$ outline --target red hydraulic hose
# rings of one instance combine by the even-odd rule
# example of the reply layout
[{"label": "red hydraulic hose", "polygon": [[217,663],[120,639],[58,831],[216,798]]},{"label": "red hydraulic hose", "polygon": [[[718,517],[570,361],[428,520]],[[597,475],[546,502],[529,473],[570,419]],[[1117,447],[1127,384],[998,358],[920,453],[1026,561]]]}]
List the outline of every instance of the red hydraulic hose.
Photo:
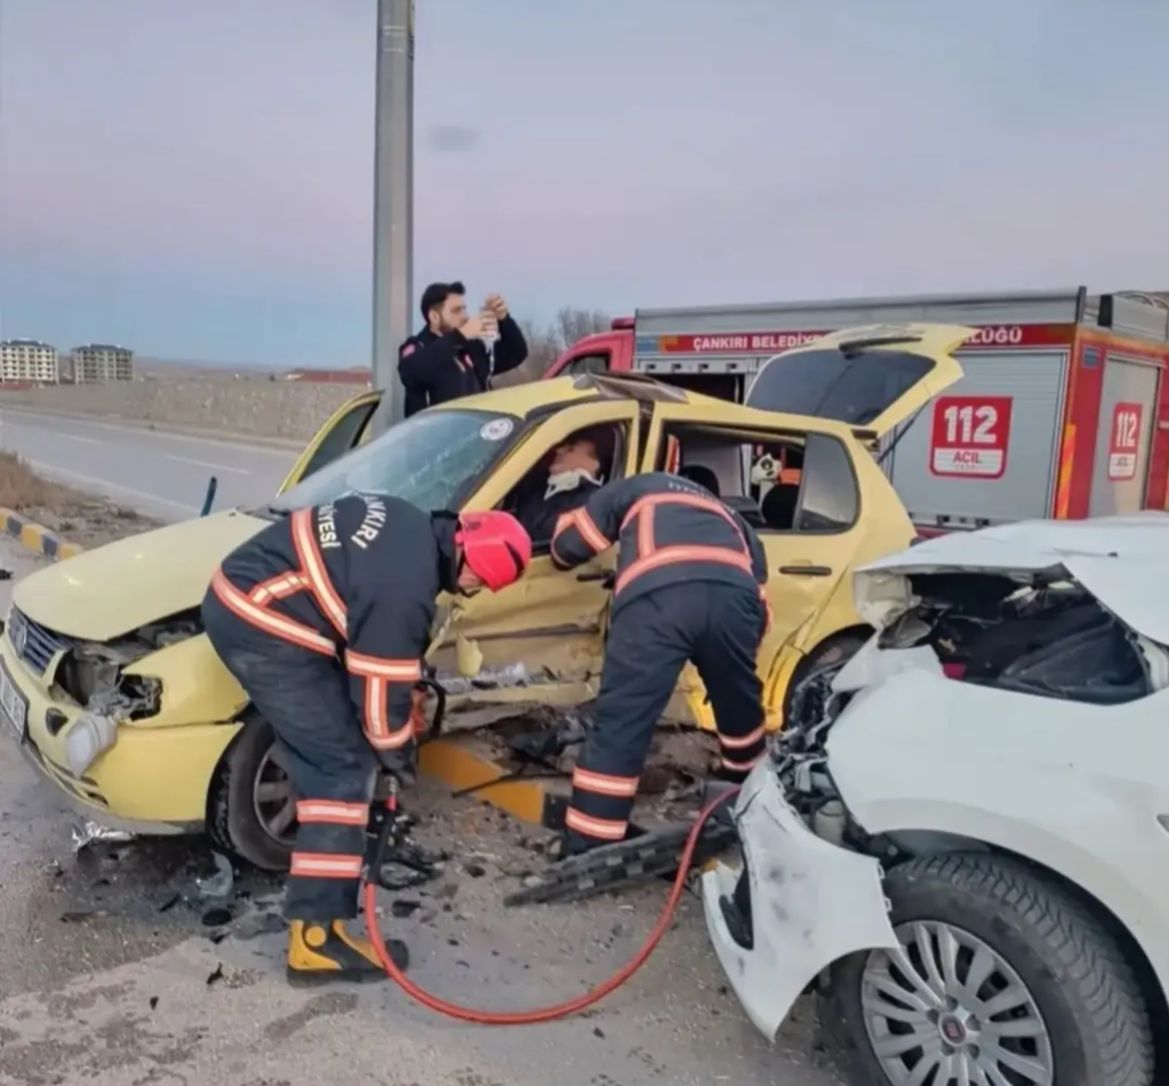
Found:
[{"label": "red hydraulic hose", "polygon": [[702,827],[715,810],[738,792],[736,788],[720,794],[700,811],[686,839],[675,879],[657,922],[636,954],[619,970],[603,982],[581,996],[545,1007],[509,1012],[497,1012],[463,1006],[443,999],[428,992],[408,978],[391,959],[377,923],[376,905],[377,885],[367,881],[363,896],[368,934],[378,958],[388,975],[409,996],[427,1008],[455,1019],[483,1025],[508,1026],[544,1023],[572,1016],[599,1002],[629,980],[646,962],[668,929],[684,889]]}]

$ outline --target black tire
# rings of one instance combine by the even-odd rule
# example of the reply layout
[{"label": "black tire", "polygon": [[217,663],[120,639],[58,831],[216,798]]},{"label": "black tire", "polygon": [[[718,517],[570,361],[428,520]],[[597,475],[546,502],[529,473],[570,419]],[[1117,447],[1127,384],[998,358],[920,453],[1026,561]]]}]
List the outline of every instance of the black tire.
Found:
[{"label": "black tire", "polygon": [[[885,880],[895,928],[915,921],[944,922],[954,931],[980,940],[1014,970],[1043,1021],[1051,1054],[1053,1081],[1058,1086],[1147,1086],[1154,1081],[1154,1050],[1149,1016],[1136,978],[1117,944],[1089,907],[1054,881],[1050,881],[1022,862],[980,852],[921,858],[892,869]],[[828,1046],[853,1082],[867,1086],[892,1082],[875,1053],[863,1012],[861,996],[865,967],[881,961],[861,952],[840,960],[832,967],[830,983],[821,1000],[821,1023]],[[1030,1081],[1018,1073],[1003,1078],[1014,1086]],[[943,1080],[935,1073],[934,1086],[947,1086]],[[898,1060],[919,1058],[910,1053]]]},{"label": "black tire", "polygon": [[792,716],[794,696],[800,684],[823,670],[841,666],[865,645],[871,634],[860,631],[846,631],[826,639],[814,648],[795,668],[784,698],[784,720],[786,725]]},{"label": "black tire", "polygon": [[254,799],[258,776],[262,771],[267,772],[275,746],[275,737],[270,724],[254,716],[247,720],[223,756],[215,774],[209,797],[207,823],[209,835],[216,847],[266,871],[280,872],[289,869],[291,853],[291,835],[282,840],[274,836],[260,819]]}]

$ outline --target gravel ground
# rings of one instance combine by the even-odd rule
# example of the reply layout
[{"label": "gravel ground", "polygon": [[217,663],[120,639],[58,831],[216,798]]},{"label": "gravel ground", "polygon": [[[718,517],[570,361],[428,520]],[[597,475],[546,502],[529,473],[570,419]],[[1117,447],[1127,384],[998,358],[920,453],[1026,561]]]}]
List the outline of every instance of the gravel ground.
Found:
[{"label": "gravel ground", "polygon": [[44,479],[31,470],[19,457],[7,452],[0,452],[0,506],[9,508],[36,523],[55,532],[64,539],[88,549],[126,536],[144,532],[159,526],[160,522],[112,502]]},{"label": "gravel ground", "polygon": [[[540,1027],[492,1030],[453,1023],[414,1005],[388,984],[309,991],[288,989],[281,975],[284,938],[277,881],[240,870],[227,897],[203,897],[196,879],[215,870],[206,843],[196,838],[92,844],[75,854],[69,832],[75,816],[4,735],[0,745],[0,922],[11,934],[0,979],[0,1084],[30,1086],[92,1082],[108,1086],[311,1086],[324,1082],[420,1086],[679,1086],[825,1086],[838,1081],[818,1050],[811,1006],[800,1006],[773,1049],[746,1022],[707,943],[699,902],[688,897],[663,947],[636,978],[586,1017]],[[501,899],[522,871],[544,861],[531,845],[540,835],[493,810],[424,786],[407,797],[420,819],[419,839],[457,853],[440,878],[414,891],[381,894],[382,923],[412,946],[414,979],[449,998],[501,1009],[562,999],[593,985],[627,959],[651,925],[665,888],[660,885],[583,904],[505,909]],[[21,575],[37,564],[10,541],[0,539],[0,563]],[[0,584],[0,609],[6,609],[9,582]]]},{"label": "gravel ground", "polygon": [[158,527],[159,522],[110,501],[43,479],[12,453],[0,452],[0,506],[10,509],[73,543],[90,548]]}]

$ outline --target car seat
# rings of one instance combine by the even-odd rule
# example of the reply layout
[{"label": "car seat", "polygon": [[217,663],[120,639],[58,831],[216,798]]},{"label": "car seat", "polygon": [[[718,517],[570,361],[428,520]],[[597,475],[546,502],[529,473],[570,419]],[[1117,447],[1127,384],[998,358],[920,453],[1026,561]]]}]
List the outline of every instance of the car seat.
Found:
[{"label": "car seat", "polygon": [[772,530],[787,531],[794,529],[800,490],[799,484],[779,483],[770,489],[761,502],[760,508],[766,527]]},{"label": "car seat", "polygon": [[704,465],[696,464],[692,465],[685,465],[678,470],[679,477],[685,478],[702,486],[715,496],[720,498],[720,486],[718,478],[712,469]]}]

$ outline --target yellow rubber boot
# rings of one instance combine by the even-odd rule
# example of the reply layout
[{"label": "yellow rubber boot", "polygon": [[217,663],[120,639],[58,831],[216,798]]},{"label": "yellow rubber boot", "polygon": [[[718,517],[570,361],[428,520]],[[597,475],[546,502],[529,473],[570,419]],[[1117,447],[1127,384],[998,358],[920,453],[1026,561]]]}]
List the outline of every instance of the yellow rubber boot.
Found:
[{"label": "yellow rubber boot", "polygon": [[[292,920],[290,926],[286,975],[291,985],[308,986],[336,981],[359,982],[383,980],[387,977],[369,940],[351,935],[341,920],[323,922]],[[394,963],[401,969],[405,969],[409,958],[406,945],[397,940],[387,940],[387,948]]]}]

